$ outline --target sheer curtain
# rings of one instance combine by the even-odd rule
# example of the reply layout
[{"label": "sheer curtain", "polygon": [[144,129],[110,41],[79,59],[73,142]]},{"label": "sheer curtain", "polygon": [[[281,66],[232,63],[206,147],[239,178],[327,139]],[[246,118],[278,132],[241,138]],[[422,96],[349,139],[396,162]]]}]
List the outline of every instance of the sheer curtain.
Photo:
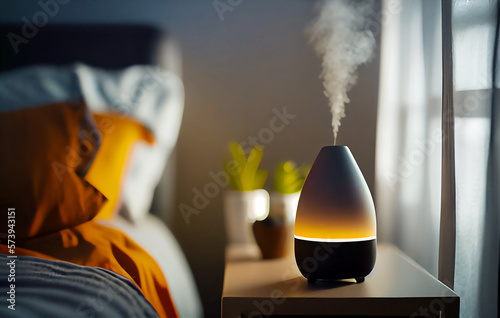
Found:
[{"label": "sheer curtain", "polygon": [[[498,112],[494,109],[498,102],[492,89],[499,80],[494,76],[495,60],[495,41],[498,37],[497,24],[497,2],[490,1],[443,0],[443,13],[439,1],[396,1],[388,0],[383,2],[383,23],[376,167],[376,198],[380,240],[394,243],[431,273],[437,277],[441,203],[442,93],[443,81],[454,87],[450,99],[453,103],[454,139],[450,143],[454,150],[456,186],[454,203],[447,206],[456,206],[456,238],[454,280],[445,282],[461,296],[461,317],[497,317],[499,256],[499,162]],[[450,56],[445,55],[445,63],[453,63],[453,72],[442,73],[443,61],[441,31],[441,14],[451,14],[451,38],[453,45]],[[451,244],[443,248],[454,248]]]},{"label": "sheer curtain", "polygon": [[381,61],[376,162],[376,197],[379,237],[381,241],[389,241],[394,243],[431,273],[437,275],[440,200],[441,128],[441,60],[440,3],[436,1],[392,1],[383,1],[382,16],[386,15],[382,33],[381,48]]}]

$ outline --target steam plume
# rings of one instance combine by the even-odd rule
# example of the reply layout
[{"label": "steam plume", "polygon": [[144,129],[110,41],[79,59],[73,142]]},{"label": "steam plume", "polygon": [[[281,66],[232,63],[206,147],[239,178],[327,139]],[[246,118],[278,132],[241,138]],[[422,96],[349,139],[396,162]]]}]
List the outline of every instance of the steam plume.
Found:
[{"label": "steam plume", "polygon": [[359,65],[367,62],[372,58],[375,46],[374,34],[367,27],[368,18],[373,10],[373,1],[366,1],[328,0],[322,4],[319,15],[306,30],[316,51],[323,59],[322,65],[323,69],[320,76],[323,80],[323,84],[325,89],[324,93],[328,97],[332,115],[332,122],[335,145],[341,118],[345,116],[345,105],[349,100],[347,93],[357,81],[357,75],[356,71]]}]

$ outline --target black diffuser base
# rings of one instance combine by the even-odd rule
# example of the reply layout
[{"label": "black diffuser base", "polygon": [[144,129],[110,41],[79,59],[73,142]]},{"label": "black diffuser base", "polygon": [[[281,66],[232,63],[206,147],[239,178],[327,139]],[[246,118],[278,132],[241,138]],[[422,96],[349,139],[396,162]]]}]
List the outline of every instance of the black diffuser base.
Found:
[{"label": "black diffuser base", "polygon": [[376,256],[376,239],[364,241],[350,242],[320,242],[304,240],[295,238],[295,257],[298,268],[304,277],[311,283],[322,281],[330,281],[354,278],[358,284],[363,282],[365,277],[371,272],[375,264]]}]

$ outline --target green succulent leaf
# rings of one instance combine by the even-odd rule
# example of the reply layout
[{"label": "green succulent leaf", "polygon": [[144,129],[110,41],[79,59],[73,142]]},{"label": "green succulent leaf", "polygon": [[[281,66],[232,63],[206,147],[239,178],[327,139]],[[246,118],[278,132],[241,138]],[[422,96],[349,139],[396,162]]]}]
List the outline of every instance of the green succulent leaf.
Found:
[{"label": "green succulent leaf", "polygon": [[259,146],[254,147],[250,152],[247,158],[243,149],[237,142],[231,142],[229,145],[229,149],[233,160],[224,162],[224,169],[228,175],[230,184],[233,189],[241,191],[248,191],[263,188],[268,175],[267,170],[260,170],[258,169],[263,157],[263,149]]},{"label": "green succulent leaf", "polygon": [[229,145],[230,151],[235,164],[237,165],[239,169],[243,169],[244,168],[246,164],[246,160],[245,153],[243,149],[238,143],[233,141]]},{"label": "green succulent leaf", "polygon": [[242,188],[241,181],[238,174],[237,173],[239,167],[236,165],[234,161],[225,160],[223,165],[226,173],[229,179],[229,183],[232,189],[239,190]]},{"label": "green succulent leaf", "polygon": [[308,172],[307,165],[303,165],[297,168],[296,165],[293,161],[285,161],[278,164],[275,171],[274,178],[274,190],[282,194],[288,194],[298,192],[302,189],[306,176]]},{"label": "green succulent leaf", "polygon": [[263,188],[268,176],[268,170],[261,169],[256,172],[255,179],[254,187],[255,189],[259,189]]},{"label": "green succulent leaf", "polygon": [[251,150],[248,159],[244,168],[241,175],[241,179],[243,187],[243,191],[248,191],[256,189],[255,185],[254,185],[257,172],[261,161],[263,156],[263,149],[259,146],[257,146]]}]

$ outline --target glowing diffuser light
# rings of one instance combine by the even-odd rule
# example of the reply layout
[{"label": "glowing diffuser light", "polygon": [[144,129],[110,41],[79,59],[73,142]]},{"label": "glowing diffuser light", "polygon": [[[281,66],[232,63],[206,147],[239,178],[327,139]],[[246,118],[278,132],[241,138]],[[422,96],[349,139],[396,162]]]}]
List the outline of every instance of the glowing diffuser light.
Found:
[{"label": "glowing diffuser light", "polygon": [[374,267],[376,256],[376,220],[374,204],[368,187],[363,176],[348,147],[344,146],[328,146],[322,148],[316,159],[306,180],[301,193],[297,210],[295,225],[295,256],[297,264],[303,276],[311,282],[318,280],[332,280],[354,278],[361,283]]}]

